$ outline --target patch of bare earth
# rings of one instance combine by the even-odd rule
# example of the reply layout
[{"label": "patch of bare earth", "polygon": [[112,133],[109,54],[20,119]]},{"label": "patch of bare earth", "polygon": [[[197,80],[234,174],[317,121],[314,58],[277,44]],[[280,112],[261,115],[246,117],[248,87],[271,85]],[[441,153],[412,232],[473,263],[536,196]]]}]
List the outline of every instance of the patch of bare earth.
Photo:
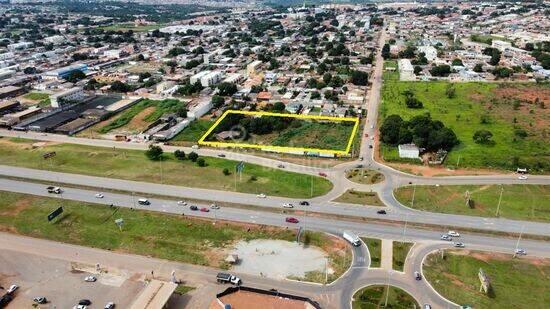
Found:
[{"label": "patch of bare earth", "polygon": [[418,175],[426,177],[445,176],[477,175],[503,175],[507,173],[498,170],[482,169],[462,169],[452,170],[447,168],[443,166],[424,166],[412,164],[400,163],[390,163],[379,160],[389,166],[399,170],[405,170],[415,175]]},{"label": "patch of bare earth", "polygon": [[17,200],[16,203],[11,208],[5,211],[1,212],[0,211],[0,216],[16,216],[22,211],[29,207],[36,198],[32,197],[27,197]]},{"label": "patch of bare earth", "polygon": [[154,112],[156,108],[155,106],[151,106],[146,108],[133,117],[131,121],[126,125],[116,130],[117,131],[141,131],[146,128],[149,123],[143,119],[145,118]]}]

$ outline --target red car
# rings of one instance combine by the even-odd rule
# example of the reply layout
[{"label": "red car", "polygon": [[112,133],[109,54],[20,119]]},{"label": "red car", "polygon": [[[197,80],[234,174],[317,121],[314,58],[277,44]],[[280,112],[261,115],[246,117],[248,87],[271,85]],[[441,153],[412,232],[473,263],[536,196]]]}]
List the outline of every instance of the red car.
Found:
[{"label": "red car", "polygon": [[299,223],[299,220],[295,218],[291,217],[287,217],[286,220],[286,222],[291,223]]},{"label": "red car", "polygon": [[202,212],[209,212],[210,210],[208,208],[204,207],[199,210]]},{"label": "red car", "polygon": [[323,172],[319,172],[319,176],[326,177],[327,177],[327,174]]}]

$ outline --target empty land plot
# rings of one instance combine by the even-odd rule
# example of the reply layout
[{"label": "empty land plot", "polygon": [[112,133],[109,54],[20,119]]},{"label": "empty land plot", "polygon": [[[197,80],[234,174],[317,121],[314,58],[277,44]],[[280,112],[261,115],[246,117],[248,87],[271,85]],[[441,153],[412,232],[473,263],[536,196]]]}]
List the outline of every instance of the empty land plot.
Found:
[{"label": "empty land plot", "polygon": [[353,295],[352,304],[352,309],[365,309],[388,308],[420,308],[420,306],[416,300],[408,293],[401,289],[393,286],[389,286],[389,290],[387,285],[382,286],[380,285],[372,285],[374,286],[369,286],[360,290]]},{"label": "empty land plot", "polygon": [[[209,157],[203,157],[207,166],[201,167],[189,160],[177,160],[173,154],[167,153],[163,155],[162,166],[163,173],[161,178],[160,162],[147,159],[144,151],[107,148],[68,144],[47,144],[42,147],[33,147],[33,141],[0,139],[0,162],[5,165],[17,166],[71,173],[175,185],[219,190],[232,191],[247,193],[272,195],[301,198],[308,198],[312,196],[311,189],[313,180],[313,197],[325,194],[331,190],[333,183],[322,177],[312,177],[308,175],[267,168],[257,165],[245,163],[242,178],[238,177],[235,188],[235,180],[232,174],[238,162],[224,159]],[[47,161],[43,159],[43,153],[55,151],[57,156],[51,158]],[[224,169],[230,170],[230,175],[223,174]]]},{"label": "empty land plot", "polygon": [[406,259],[407,256],[413,244],[414,243],[395,241],[393,243],[392,267],[394,270],[403,271]]},{"label": "empty land plot", "polygon": [[200,144],[217,147],[237,147],[263,149],[286,152],[311,152],[316,153],[325,152],[335,154],[348,154],[352,144],[354,135],[359,125],[359,120],[355,118],[345,118],[268,113],[264,112],[247,112],[230,110],[225,113],[200,140]]},{"label": "empty land plot", "polygon": [[381,265],[381,243],[382,243],[381,239],[367,238],[361,237],[362,241],[366,244],[369,252],[370,258],[370,267],[373,268],[379,268]]},{"label": "empty land plot", "polygon": [[189,124],[189,126],[187,127],[174,137],[170,141],[171,143],[176,145],[180,144],[191,143],[197,143],[199,139],[203,136],[212,125],[213,121],[210,120],[198,119]]},{"label": "empty land plot", "polygon": [[358,183],[363,184],[373,184],[381,182],[385,179],[384,175],[378,172],[372,170],[361,168],[357,168],[346,171],[346,176],[348,180]]},{"label": "empty land plot", "polygon": [[[420,210],[444,213],[488,217],[495,217],[500,198],[499,216],[510,219],[550,222],[550,186],[545,185],[455,185],[453,186],[416,186],[416,190],[411,186],[403,187],[395,189],[394,194],[397,200],[405,206],[411,207],[412,196],[414,192],[414,208]],[[470,197],[470,206],[467,205],[467,193]],[[500,199],[501,191],[503,197]]]},{"label": "empty land plot", "polygon": [[[395,73],[386,72],[384,77],[385,81],[382,91],[382,101],[380,109],[380,119],[395,114],[400,115],[405,120],[409,120],[414,116],[429,113],[434,120],[438,120],[454,131],[461,143],[450,151],[444,165],[451,167],[495,168],[514,170],[518,167],[528,167],[532,172],[547,173],[550,168],[550,144],[548,128],[550,124],[550,109],[547,108],[550,103],[550,84],[520,84],[421,82],[411,82],[399,81],[394,78]],[[474,132],[485,129],[493,134],[491,143],[476,143],[473,139]],[[413,92],[415,98],[423,103],[423,108],[408,108],[405,103],[405,91]],[[382,147],[380,154],[387,160],[394,160],[396,156],[390,156],[391,152]],[[448,87],[455,88],[454,96],[447,96]]]},{"label": "empty land plot", "polygon": [[377,192],[366,192],[351,190],[347,190],[346,192],[333,201],[335,202],[355,204],[373,206],[386,206],[379,198]]},{"label": "empty land plot", "polygon": [[[540,308],[547,307],[550,303],[550,289],[548,283],[550,279],[550,259],[534,258],[514,258],[510,255],[476,251],[460,250],[462,251],[446,251],[442,260],[440,254],[433,254],[427,257],[423,267],[423,273],[434,289],[444,297],[460,305],[468,305],[476,309],[493,308]],[[489,278],[491,287],[487,295],[480,291],[480,281],[478,274],[480,267]]]}]

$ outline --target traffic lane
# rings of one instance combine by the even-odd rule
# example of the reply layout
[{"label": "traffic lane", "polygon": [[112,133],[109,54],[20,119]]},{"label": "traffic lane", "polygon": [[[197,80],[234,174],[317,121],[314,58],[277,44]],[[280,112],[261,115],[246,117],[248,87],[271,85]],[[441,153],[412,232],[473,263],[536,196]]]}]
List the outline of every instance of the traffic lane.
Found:
[{"label": "traffic lane", "polygon": [[396,183],[397,187],[412,185],[454,185],[499,184],[539,184],[546,185],[550,184],[550,176],[538,175],[527,175],[527,179],[519,179],[519,174],[511,174],[509,175],[491,175],[469,176],[450,176],[432,177],[408,176],[399,178]]},{"label": "traffic lane", "polygon": [[[323,231],[339,235],[345,230],[351,230],[362,235],[384,237],[391,239],[406,239],[414,241],[429,240],[438,240],[442,233],[435,231],[407,228],[403,226],[382,225],[371,223],[361,223],[328,219],[308,216],[297,224],[285,222],[285,218],[293,215],[257,211],[253,212],[237,208],[225,207],[214,211],[206,212],[183,210],[176,202],[156,198],[151,200],[151,206],[135,205],[135,209],[149,210],[167,213],[191,215],[199,217],[269,225],[291,228],[303,227],[309,229]],[[63,194],[56,195],[47,193],[44,185],[19,181],[0,179],[0,185],[3,190],[79,201],[109,205],[116,201],[118,206],[134,208],[133,197],[129,195],[111,193],[103,199],[94,198],[96,192],[87,190],[66,188]],[[496,249],[502,252],[513,252],[516,246],[516,239],[501,238],[467,234],[462,234],[460,240],[465,240],[469,243]],[[521,240],[522,247],[535,255],[546,257],[550,255],[550,246],[545,242],[526,240]]]}]

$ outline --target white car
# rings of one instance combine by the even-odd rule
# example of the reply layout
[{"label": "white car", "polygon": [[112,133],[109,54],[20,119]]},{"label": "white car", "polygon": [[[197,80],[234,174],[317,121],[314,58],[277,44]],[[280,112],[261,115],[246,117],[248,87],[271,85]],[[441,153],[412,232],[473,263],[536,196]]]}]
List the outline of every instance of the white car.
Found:
[{"label": "white car", "polygon": [[522,175],[517,178],[520,180],[526,180],[529,178],[527,176],[523,175]]},{"label": "white car", "polygon": [[77,305],[72,308],[74,309],[85,309],[89,308],[85,305]]},{"label": "white car", "polygon": [[289,203],[284,203],[283,206],[283,208],[294,208],[293,204]]},{"label": "white car", "polygon": [[16,285],[12,285],[7,289],[6,293],[7,291],[7,294],[11,294],[12,293],[20,287]]},{"label": "white car", "polygon": [[220,206],[216,204],[211,204],[210,208],[213,209],[220,209]]},{"label": "white car", "polygon": [[374,127],[374,125],[371,125],[370,128],[373,129]]},{"label": "white car", "polygon": [[526,251],[523,249],[518,249],[520,248],[516,249],[515,250],[515,254],[518,255],[526,255]]},{"label": "white car", "polygon": [[111,309],[115,308],[115,306],[114,302],[111,302],[107,303],[104,307],[104,309]]},{"label": "white car", "polygon": [[454,247],[459,248],[465,248],[465,247],[464,243],[458,242],[456,243],[454,243]]},{"label": "white car", "polygon": [[260,198],[266,198],[266,195],[262,193],[260,194],[258,194],[257,197]]},{"label": "white car", "polygon": [[93,282],[97,281],[97,278],[94,276],[88,276],[84,278],[84,281],[89,282]]},{"label": "white car", "polygon": [[441,236],[440,239],[443,240],[447,241],[451,241],[452,239],[449,235],[445,234]]},{"label": "white car", "polygon": [[186,206],[187,204],[187,202],[183,201],[182,202],[181,200],[176,203],[179,205]]},{"label": "white car", "polygon": [[458,232],[450,230],[451,231],[448,231],[447,235],[451,236],[452,237],[460,237],[460,234]]},{"label": "white car", "polygon": [[98,193],[94,195],[96,196],[95,197],[100,199],[104,198],[104,195],[102,193]]}]

